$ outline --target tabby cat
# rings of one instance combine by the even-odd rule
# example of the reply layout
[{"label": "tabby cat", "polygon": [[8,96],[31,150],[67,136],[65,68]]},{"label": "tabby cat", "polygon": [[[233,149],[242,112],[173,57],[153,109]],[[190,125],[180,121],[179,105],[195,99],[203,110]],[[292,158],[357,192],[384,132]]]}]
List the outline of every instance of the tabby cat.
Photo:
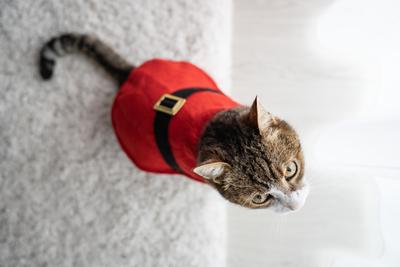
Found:
[{"label": "tabby cat", "polygon": [[[197,158],[197,165],[192,171],[201,176],[226,199],[231,202],[249,208],[269,208],[278,212],[284,212],[296,210],[303,206],[308,193],[308,187],[303,177],[304,173],[304,160],[302,150],[298,136],[292,127],[285,121],[265,111],[257,97],[250,107],[241,106],[226,110],[215,115],[207,125],[199,141],[199,148]],[[116,53],[108,46],[97,38],[89,35],[68,33],[51,39],[42,48],[40,54],[40,73],[42,78],[46,80],[51,79],[56,62],[56,58],[74,52],[81,52],[99,63],[121,84],[126,80],[128,76],[135,67]]]}]

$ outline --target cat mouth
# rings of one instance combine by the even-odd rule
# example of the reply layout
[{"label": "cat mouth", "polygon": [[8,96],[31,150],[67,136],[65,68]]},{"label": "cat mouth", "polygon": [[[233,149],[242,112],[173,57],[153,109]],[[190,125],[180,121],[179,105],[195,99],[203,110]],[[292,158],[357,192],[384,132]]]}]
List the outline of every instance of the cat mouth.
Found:
[{"label": "cat mouth", "polygon": [[277,200],[276,204],[272,205],[271,207],[274,212],[284,214],[295,212],[299,210],[300,210],[300,208],[299,206],[287,205],[284,204],[278,201]]}]

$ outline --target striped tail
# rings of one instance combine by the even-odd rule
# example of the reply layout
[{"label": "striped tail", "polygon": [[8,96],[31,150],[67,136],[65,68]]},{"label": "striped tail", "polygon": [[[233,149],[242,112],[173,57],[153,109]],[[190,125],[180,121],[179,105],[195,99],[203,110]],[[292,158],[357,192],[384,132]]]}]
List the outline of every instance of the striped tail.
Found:
[{"label": "striped tail", "polygon": [[52,78],[57,58],[72,53],[80,52],[95,60],[101,65],[120,83],[124,82],[133,68],[135,67],[129,63],[119,55],[109,46],[97,38],[93,36],[83,34],[67,33],[51,39],[43,46],[40,52],[40,75],[44,80],[48,80]]}]

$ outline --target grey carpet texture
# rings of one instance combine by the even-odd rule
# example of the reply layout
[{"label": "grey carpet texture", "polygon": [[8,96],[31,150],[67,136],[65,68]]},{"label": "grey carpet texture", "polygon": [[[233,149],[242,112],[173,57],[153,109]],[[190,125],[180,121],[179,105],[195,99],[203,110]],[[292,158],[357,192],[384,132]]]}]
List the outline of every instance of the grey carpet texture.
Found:
[{"label": "grey carpet texture", "polygon": [[225,201],[208,186],[177,176],[148,174],[137,169],[120,149],[111,127],[110,112],[117,85],[103,70],[81,56],[70,56],[59,59],[54,78],[48,82],[43,82],[38,75],[37,64],[38,49],[48,38],[66,31],[93,33],[108,43],[133,63],[137,64],[155,57],[192,61],[207,70],[225,90],[229,85],[231,3],[227,0],[170,0],[119,0],[52,1],[1,0],[0,5],[0,267],[105,266],[225,266]]}]

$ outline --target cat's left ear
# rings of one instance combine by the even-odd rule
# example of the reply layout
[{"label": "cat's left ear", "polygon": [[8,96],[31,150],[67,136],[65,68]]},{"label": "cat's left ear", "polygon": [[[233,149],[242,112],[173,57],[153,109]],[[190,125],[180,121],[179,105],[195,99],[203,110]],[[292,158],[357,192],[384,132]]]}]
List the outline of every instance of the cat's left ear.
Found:
[{"label": "cat's left ear", "polygon": [[208,180],[210,180],[214,182],[215,183],[220,184],[221,182],[220,178],[225,171],[231,168],[231,167],[228,163],[222,162],[213,162],[209,163],[206,163],[198,166],[193,169],[193,172],[199,175]]},{"label": "cat's left ear", "polygon": [[251,123],[256,126],[259,130],[260,134],[262,134],[271,126],[277,124],[277,118],[270,113],[266,111],[262,105],[260,100],[258,96],[257,96],[254,101],[250,108],[248,116]]}]

